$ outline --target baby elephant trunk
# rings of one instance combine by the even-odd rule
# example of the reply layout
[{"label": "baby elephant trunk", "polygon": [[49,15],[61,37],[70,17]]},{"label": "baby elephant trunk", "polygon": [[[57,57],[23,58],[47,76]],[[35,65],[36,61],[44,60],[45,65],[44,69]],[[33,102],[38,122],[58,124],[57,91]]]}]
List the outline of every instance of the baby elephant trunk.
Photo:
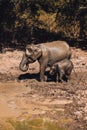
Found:
[{"label": "baby elephant trunk", "polygon": [[59,72],[57,72],[58,70],[58,66],[57,65],[53,65],[50,69],[50,75],[54,75]]}]

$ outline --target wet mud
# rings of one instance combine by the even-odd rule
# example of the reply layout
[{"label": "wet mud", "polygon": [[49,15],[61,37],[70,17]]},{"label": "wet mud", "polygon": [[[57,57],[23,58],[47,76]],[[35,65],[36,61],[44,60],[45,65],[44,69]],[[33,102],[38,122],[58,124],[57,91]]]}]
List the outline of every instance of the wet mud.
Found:
[{"label": "wet mud", "polygon": [[[0,129],[3,130],[13,130],[14,128],[12,124],[18,125],[24,127],[25,121],[27,125],[25,129],[26,130],[30,128],[28,123],[30,123],[27,121],[39,120],[37,119],[55,122],[52,124],[56,124],[56,127],[60,130],[86,130],[87,128],[87,52],[85,51],[79,50],[81,49],[72,48],[72,53],[73,53],[71,61],[72,60],[74,64],[75,73],[73,70],[72,72],[70,80],[68,82],[58,83],[60,82],[57,83],[52,80],[45,82],[40,82],[39,79],[39,66],[38,62],[36,62],[30,65],[29,68],[28,72],[24,73],[19,70],[19,65],[23,52],[21,51],[5,52],[7,53],[0,54]],[[42,130],[42,128],[37,128],[38,130]],[[39,127],[34,125],[35,129],[36,130],[36,127]],[[46,78],[48,76],[47,72],[46,74]],[[53,127],[51,126],[50,130]],[[43,128],[45,129],[45,125]],[[19,130],[21,129],[20,127]]]}]

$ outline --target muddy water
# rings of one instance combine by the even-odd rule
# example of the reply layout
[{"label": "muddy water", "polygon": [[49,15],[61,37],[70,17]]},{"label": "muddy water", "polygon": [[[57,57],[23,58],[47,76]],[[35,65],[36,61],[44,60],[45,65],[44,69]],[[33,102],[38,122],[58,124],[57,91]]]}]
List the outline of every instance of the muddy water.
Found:
[{"label": "muddy water", "polygon": [[5,83],[0,83],[0,118],[6,117],[4,118],[9,117],[16,116],[18,113],[19,112],[14,110],[17,108],[15,101],[16,103],[16,97],[15,97],[18,92],[20,87],[22,87],[22,84],[21,84],[14,82],[9,82]]},{"label": "muddy water", "polygon": [[[52,100],[51,98],[46,98],[42,95],[39,95],[39,91],[38,93],[35,93],[35,90],[31,88],[32,84],[31,82],[19,82],[16,81],[12,82],[0,83],[0,130],[66,130],[62,127],[58,127],[60,126],[58,122],[56,126],[55,124],[51,122],[50,118],[50,114],[51,115],[55,116],[53,115],[57,112],[58,113],[64,113],[64,105],[72,102],[71,100],[61,99],[63,100],[56,99]],[[36,84],[37,86],[41,84],[40,83]],[[49,118],[49,121],[45,119],[48,118]],[[71,121],[72,120],[69,120],[69,124]],[[38,120],[39,116],[41,116],[40,119],[39,118]],[[66,118],[65,121],[63,122],[66,122]],[[37,120],[36,118],[37,115]],[[1,121],[3,120],[4,122]],[[35,85],[34,83],[33,85]],[[30,120],[29,118],[30,116]]]}]

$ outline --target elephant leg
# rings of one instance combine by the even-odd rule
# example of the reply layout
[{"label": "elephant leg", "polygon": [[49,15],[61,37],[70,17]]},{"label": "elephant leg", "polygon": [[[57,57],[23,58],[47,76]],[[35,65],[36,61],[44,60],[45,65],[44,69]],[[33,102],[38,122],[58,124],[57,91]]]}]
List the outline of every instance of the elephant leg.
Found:
[{"label": "elephant leg", "polygon": [[40,69],[40,79],[41,83],[43,81],[45,81],[45,76],[44,75],[45,71],[45,67],[41,66]]},{"label": "elephant leg", "polygon": [[56,77],[56,82],[60,81],[59,80],[59,77],[57,72]]},{"label": "elephant leg", "polygon": [[43,81],[45,81],[44,70],[45,70],[42,66],[40,69],[40,79],[41,83]]},{"label": "elephant leg", "polygon": [[59,81],[62,82],[63,82],[64,71],[60,69],[59,72]]},{"label": "elephant leg", "polygon": [[70,80],[71,76],[72,69],[74,69],[71,67],[73,66],[69,67],[65,74],[67,80]]},{"label": "elephant leg", "polygon": [[67,81],[70,80],[70,75],[65,75]]},{"label": "elephant leg", "polygon": [[44,73],[45,75],[45,70],[47,66],[47,60],[43,61],[45,62],[41,62],[40,69],[40,79],[41,83],[43,81],[45,81],[45,77]]}]

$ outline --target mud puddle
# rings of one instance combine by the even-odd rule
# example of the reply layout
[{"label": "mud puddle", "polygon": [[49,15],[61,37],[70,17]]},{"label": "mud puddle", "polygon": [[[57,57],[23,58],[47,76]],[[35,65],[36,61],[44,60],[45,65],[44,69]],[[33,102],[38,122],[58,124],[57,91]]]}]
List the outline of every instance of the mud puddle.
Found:
[{"label": "mud puddle", "polygon": [[[56,127],[55,123],[49,122],[50,120],[54,120],[52,118],[54,114],[54,118],[57,112],[57,117],[59,112],[60,113],[63,115],[65,110],[64,106],[72,102],[72,100],[63,99],[61,100],[57,99],[53,99],[49,98],[49,96],[45,98],[44,95],[38,94],[32,87],[32,82],[21,82],[11,81],[9,82],[1,82],[0,85],[0,123],[1,121],[0,125],[1,126],[0,130],[12,130],[16,129],[19,130],[23,129],[24,130],[28,130],[32,128],[32,130],[40,130],[44,129],[49,130],[65,130],[62,126],[62,124],[66,124],[66,120],[68,120],[64,118],[66,117],[62,118],[65,121],[61,121],[64,123],[58,123]],[[36,82],[36,86],[40,85],[40,87],[42,83]],[[57,120],[57,122],[61,120],[60,115]],[[47,122],[46,119],[50,119]],[[71,120],[70,117],[69,120]],[[2,122],[3,119],[4,122]],[[29,121],[30,120],[32,121]],[[70,124],[70,121],[69,122]],[[59,127],[58,125],[59,124]]]}]

